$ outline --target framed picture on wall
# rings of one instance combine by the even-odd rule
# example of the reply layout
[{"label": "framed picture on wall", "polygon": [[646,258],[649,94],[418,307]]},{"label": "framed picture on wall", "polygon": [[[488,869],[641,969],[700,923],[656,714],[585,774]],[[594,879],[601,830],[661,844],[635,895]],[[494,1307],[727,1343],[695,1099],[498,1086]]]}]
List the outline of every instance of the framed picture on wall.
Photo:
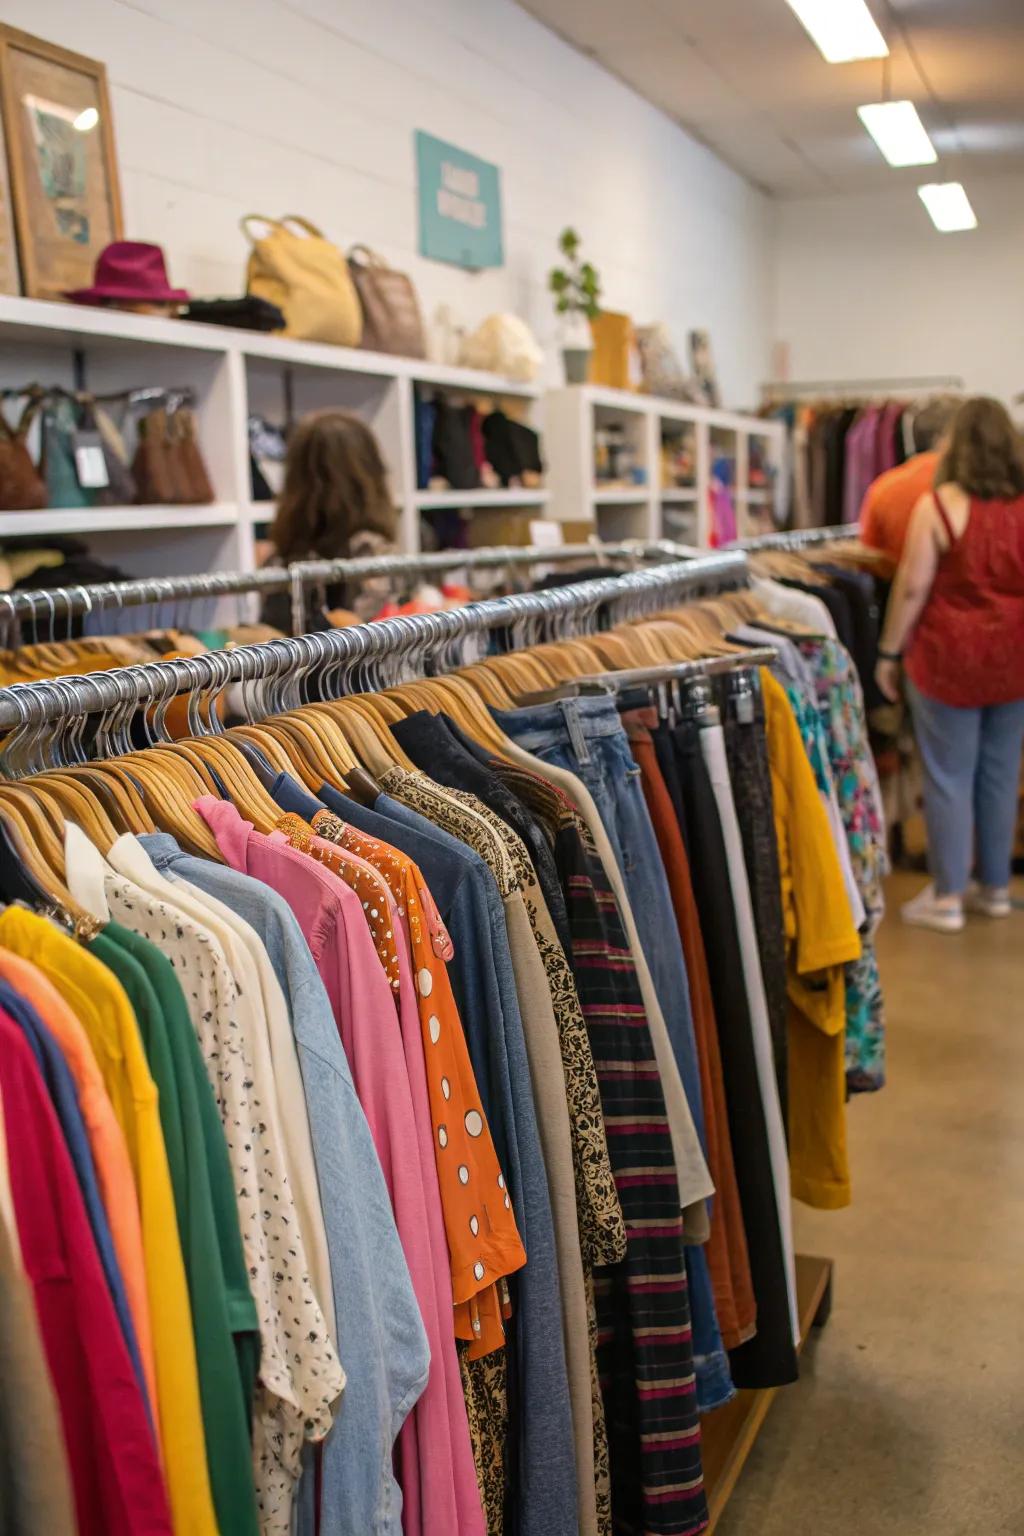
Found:
[{"label": "framed picture on wall", "polygon": [[12,28],[0,26],[0,95],[10,183],[24,292],[31,297],[60,300],[65,291],[89,285],[96,257],[106,244],[122,237],[122,217],[113,128],[104,65]]},{"label": "framed picture on wall", "polygon": [[20,294],[20,285],[14,218],[2,117],[0,115],[0,294]]}]

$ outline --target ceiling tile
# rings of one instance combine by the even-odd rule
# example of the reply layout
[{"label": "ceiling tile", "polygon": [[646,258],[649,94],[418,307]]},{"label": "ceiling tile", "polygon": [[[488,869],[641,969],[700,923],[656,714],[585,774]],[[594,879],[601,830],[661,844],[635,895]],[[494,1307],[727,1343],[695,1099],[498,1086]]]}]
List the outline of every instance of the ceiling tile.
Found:
[{"label": "ceiling tile", "polygon": [[[823,59],[784,0],[633,0],[524,0],[525,8],[596,59],[709,145],[743,175],[781,197],[891,183],[893,175],[855,116],[857,105],[883,97],[883,71],[879,60],[830,67]],[[891,97],[914,99],[940,153],[957,175],[1005,169],[1024,155],[1024,94],[1020,74],[1024,55],[1024,0],[886,0],[877,11],[891,46],[888,81]]]}]

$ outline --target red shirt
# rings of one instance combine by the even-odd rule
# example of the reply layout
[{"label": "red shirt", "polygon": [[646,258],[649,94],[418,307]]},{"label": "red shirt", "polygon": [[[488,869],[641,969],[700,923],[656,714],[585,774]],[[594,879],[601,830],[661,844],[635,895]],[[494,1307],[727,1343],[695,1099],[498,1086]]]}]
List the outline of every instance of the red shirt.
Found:
[{"label": "red shirt", "polygon": [[958,539],[937,493],[934,499],[951,544],[941,559],[929,598],[904,656],[906,673],[921,693],[951,706],[969,708],[991,706],[1024,698],[1024,496],[1010,502],[972,498],[966,527]]},{"label": "red shirt", "polygon": [[172,1528],[162,1474],[144,1403],[106,1283],[72,1164],[58,1123],[29,1044],[9,1016],[0,1009],[0,1076],[13,1202],[25,1268],[31,1285],[48,1363],[56,1391],[74,1492],[79,1536],[171,1536]]}]

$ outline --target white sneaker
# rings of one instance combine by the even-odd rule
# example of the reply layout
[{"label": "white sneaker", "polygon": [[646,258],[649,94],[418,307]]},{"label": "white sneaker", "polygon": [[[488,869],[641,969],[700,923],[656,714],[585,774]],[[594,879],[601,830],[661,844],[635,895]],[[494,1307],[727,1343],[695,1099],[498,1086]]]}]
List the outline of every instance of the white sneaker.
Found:
[{"label": "white sneaker", "polygon": [[972,882],[965,893],[964,904],[968,911],[992,918],[1001,918],[1009,916],[1012,911],[1012,905],[1009,888],[987,886]]},{"label": "white sneaker", "polygon": [[945,933],[957,933],[964,929],[965,923],[963,904],[960,898],[947,897],[941,898],[937,896],[933,884],[928,884],[916,897],[904,904],[901,909],[902,920],[907,924],[928,928]]}]

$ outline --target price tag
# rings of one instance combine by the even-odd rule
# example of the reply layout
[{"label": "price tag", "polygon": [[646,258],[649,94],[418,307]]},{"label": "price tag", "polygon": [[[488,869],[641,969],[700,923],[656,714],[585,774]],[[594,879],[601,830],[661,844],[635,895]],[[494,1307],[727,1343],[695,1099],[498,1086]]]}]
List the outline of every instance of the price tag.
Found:
[{"label": "price tag", "polygon": [[103,489],[109,486],[109,477],[99,433],[79,432],[74,435],[74,456],[77,479],[81,488],[85,490]]}]

